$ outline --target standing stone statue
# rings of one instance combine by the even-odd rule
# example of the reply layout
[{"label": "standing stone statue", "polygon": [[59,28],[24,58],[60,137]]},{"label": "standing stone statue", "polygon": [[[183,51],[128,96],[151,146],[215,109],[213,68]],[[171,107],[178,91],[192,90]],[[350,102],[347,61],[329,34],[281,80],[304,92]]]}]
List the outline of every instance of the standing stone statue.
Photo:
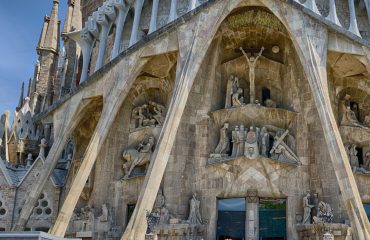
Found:
[{"label": "standing stone statue", "polygon": [[109,212],[106,204],[103,204],[102,207],[102,213],[100,217],[99,215],[99,221],[102,222],[107,222],[108,220],[108,218]]},{"label": "standing stone statue", "polygon": [[227,123],[225,123],[223,127],[223,128],[220,129],[220,135],[219,142],[214,152],[215,153],[210,155],[213,155],[215,157],[225,157],[230,150],[230,140],[228,134],[229,124]]},{"label": "standing stone statue", "polygon": [[350,164],[353,169],[359,168],[359,161],[357,155],[358,152],[356,148],[357,146],[354,144],[352,144],[349,149],[349,156]]},{"label": "standing stone statue", "polygon": [[244,155],[248,157],[250,159],[254,159],[258,157],[259,156],[259,152],[258,139],[259,139],[258,135],[258,131],[252,126],[251,125],[249,131],[246,136],[245,146],[245,150]]},{"label": "standing stone statue", "polygon": [[319,200],[317,192],[316,194],[315,192],[311,200],[311,204],[314,206],[311,211],[311,218],[312,220],[314,216],[317,216],[319,209],[318,210]]},{"label": "standing stone statue", "polygon": [[245,143],[245,139],[246,133],[244,127],[244,125],[240,125],[239,130],[237,133],[237,150],[236,155],[237,157],[242,156],[244,155]]},{"label": "standing stone statue", "polygon": [[232,144],[233,142],[232,152],[231,156],[234,157],[238,156],[237,155],[238,147],[238,137],[239,127],[237,126],[235,126],[235,128],[232,132]]},{"label": "standing stone statue", "polygon": [[133,109],[133,118],[138,122],[136,126],[136,122],[134,126],[138,128],[143,127],[143,119],[144,121],[143,108],[140,106]]},{"label": "standing stone statue", "polygon": [[365,170],[370,171],[370,151],[366,152],[364,156],[364,160],[363,163],[364,161],[363,167]]},{"label": "standing stone statue", "polygon": [[264,47],[262,47],[256,58],[253,56],[252,55],[249,59],[246,53],[241,46],[240,49],[245,57],[247,61],[249,68],[249,72],[250,90],[250,103],[254,103],[255,101],[255,71],[256,65],[258,60],[262,54],[264,50]]},{"label": "standing stone statue", "polygon": [[195,192],[193,195],[193,196],[190,201],[190,207],[189,216],[187,222],[187,223],[196,225],[203,224],[203,222],[200,215],[200,201],[196,198],[197,196]]},{"label": "standing stone statue", "polygon": [[315,206],[309,204],[310,197],[310,193],[307,192],[305,196],[303,198],[303,204],[304,214],[302,224],[311,224],[311,209]]},{"label": "standing stone statue", "polygon": [[260,138],[259,140],[260,154],[265,157],[267,158],[268,157],[269,143],[269,133],[267,131],[266,127],[262,127],[259,138]]}]

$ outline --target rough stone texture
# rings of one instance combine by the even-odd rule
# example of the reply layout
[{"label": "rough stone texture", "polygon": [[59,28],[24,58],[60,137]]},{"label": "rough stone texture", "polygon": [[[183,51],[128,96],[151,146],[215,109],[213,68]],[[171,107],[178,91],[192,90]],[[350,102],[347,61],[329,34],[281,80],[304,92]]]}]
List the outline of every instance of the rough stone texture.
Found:
[{"label": "rough stone texture", "polygon": [[[340,31],[322,18],[329,12],[327,2],[317,1],[321,16],[316,16],[296,3],[266,0],[260,2],[235,0],[211,1],[188,13],[188,1],[178,1],[177,14],[182,17],[167,26],[171,0],[161,1],[156,26],[163,29],[147,36],[151,10],[151,2],[146,1],[140,18],[139,43],[129,48],[133,14],[125,22],[121,42],[122,54],[110,62],[110,56],[115,35],[113,27],[109,35],[104,67],[93,73],[98,53],[99,41],[93,47],[89,79],[43,114],[36,117],[43,123],[53,122],[54,142],[43,166],[37,162],[18,189],[17,198],[5,178],[0,181],[5,187],[0,198],[16,198],[14,208],[9,202],[6,207],[15,209],[15,215],[0,221],[8,230],[11,220],[17,227],[28,226],[34,228],[38,224],[48,227],[59,213],[51,232],[59,236],[87,236],[98,239],[143,239],[146,231],[146,214],[152,210],[156,200],[158,189],[162,189],[168,211],[171,215],[169,223],[156,232],[159,239],[179,234],[183,235],[196,229],[203,230],[193,233],[193,238],[216,239],[217,225],[217,199],[241,197],[247,199],[246,239],[259,239],[258,207],[262,198],[286,199],[286,234],[288,239],[315,239],[314,225],[298,225],[297,215],[303,215],[302,196],[307,192],[318,193],[319,199],[330,204],[334,210],[333,234],[339,239],[346,239],[349,226],[341,223],[350,223],[355,239],[368,239],[369,225],[362,204],[370,201],[367,174],[352,174],[342,143],[356,144],[363,149],[363,154],[370,149],[370,134],[368,130],[356,127],[341,126],[339,103],[347,93],[352,96],[351,100],[359,105],[359,121],[363,122],[370,112],[369,97],[370,91],[366,37],[360,40],[344,30]],[[289,164],[261,156],[252,160],[244,156],[223,161],[209,161],[210,153],[214,152],[219,139],[219,131],[226,121],[232,128],[237,125],[287,129],[294,142],[292,149],[303,165]],[[245,98],[249,100],[249,68],[239,46],[256,55],[262,46],[266,48],[255,69],[256,99],[263,105],[263,89],[268,88],[272,100],[277,103],[277,108],[249,104],[244,106],[224,109],[229,75],[237,76]],[[144,137],[151,135],[156,139],[155,150],[145,175],[143,169],[135,168],[136,175],[124,180],[122,151],[136,147]],[[133,109],[154,100],[166,107],[167,115],[163,125],[135,128],[132,115]],[[74,141],[72,164],[62,191],[52,185],[50,175],[71,136]],[[205,223],[190,230],[186,222],[189,212],[189,200],[195,191],[200,201],[200,214]],[[44,221],[31,214],[41,192],[51,198],[52,216]],[[339,1],[336,8],[341,22],[346,28],[349,24],[348,1]],[[82,18],[86,20],[87,15],[101,5],[102,1],[82,1]],[[94,208],[93,219],[75,219],[78,211],[87,206]],[[359,29],[365,34],[368,27],[364,9],[358,9]],[[23,203],[23,199],[27,200],[19,221],[17,210]],[[107,221],[102,220],[104,203],[108,208]],[[94,227],[90,230],[82,227],[85,221]],[[39,179],[31,179],[37,171],[40,171]],[[276,46],[280,49],[276,53],[271,49]]]}]

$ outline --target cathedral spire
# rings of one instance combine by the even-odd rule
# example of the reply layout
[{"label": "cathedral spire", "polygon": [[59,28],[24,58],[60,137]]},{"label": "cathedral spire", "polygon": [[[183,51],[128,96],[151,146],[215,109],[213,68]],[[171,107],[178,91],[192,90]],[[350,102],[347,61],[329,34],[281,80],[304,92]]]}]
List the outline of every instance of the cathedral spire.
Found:
[{"label": "cathedral spire", "polygon": [[21,93],[19,98],[19,102],[17,107],[16,110],[18,111],[22,108],[23,104],[24,96],[24,82],[22,82],[21,89]]},{"label": "cathedral spire", "polygon": [[53,3],[52,10],[49,18],[47,15],[44,19],[44,23],[38,47],[40,49],[44,49],[51,50],[57,52],[59,47],[59,25],[60,23],[58,19],[58,14],[59,0],[53,0]]}]

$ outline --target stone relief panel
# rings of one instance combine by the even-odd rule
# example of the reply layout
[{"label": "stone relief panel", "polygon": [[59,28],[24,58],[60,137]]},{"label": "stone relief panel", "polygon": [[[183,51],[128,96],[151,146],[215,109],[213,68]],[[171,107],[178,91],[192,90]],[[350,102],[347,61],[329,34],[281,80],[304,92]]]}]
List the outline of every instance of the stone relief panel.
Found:
[{"label": "stone relief panel", "polygon": [[164,120],[166,111],[165,107],[161,104],[157,103],[153,101],[149,101],[149,102],[140,106],[134,108],[132,112],[132,116],[131,120],[134,124],[135,128],[149,127],[162,125]]},{"label": "stone relief panel", "polygon": [[[127,179],[131,176],[138,175],[145,175],[146,170],[149,165],[151,156],[154,150],[155,140],[154,136],[147,136],[138,144],[136,148],[130,148],[125,150],[122,155],[123,160],[125,161],[122,167],[125,173],[124,177],[122,178]],[[134,173],[132,172],[136,168],[140,168]]]},{"label": "stone relief panel", "polygon": [[244,156],[249,159],[255,159],[260,156],[265,158],[269,158],[280,162],[300,165],[301,163],[298,157],[295,153],[295,137],[289,134],[289,130],[282,129],[272,126],[257,127],[252,125],[248,127],[246,127],[242,124],[234,126],[234,128],[230,128],[230,123],[224,123],[223,127],[220,130],[218,144],[210,156],[208,164],[211,164],[223,161],[229,159],[233,159]]}]

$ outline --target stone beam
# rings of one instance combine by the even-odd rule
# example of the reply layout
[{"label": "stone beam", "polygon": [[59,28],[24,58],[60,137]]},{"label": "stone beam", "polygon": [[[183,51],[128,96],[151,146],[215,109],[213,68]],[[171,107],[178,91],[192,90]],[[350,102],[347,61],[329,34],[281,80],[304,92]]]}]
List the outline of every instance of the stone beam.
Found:
[{"label": "stone beam", "polygon": [[[152,157],[137,203],[136,207],[128,225],[122,237],[122,240],[127,240],[144,239],[146,231],[146,215],[147,211],[151,212],[159,189],[172,148],[185,106],[194,81],[202,62],[220,24],[225,17],[229,12],[229,4],[234,3],[239,1],[219,1],[213,7],[213,11],[208,11],[200,14],[187,24],[178,29],[179,52],[176,75],[176,85],[173,94],[157,145]],[[194,31],[188,31],[188,29],[194,29]]]},{"label": "stone beam", "polygon": [[109,130],[113,123],[128,93],[137,77],[140,73],[142,68],[147,62],[149,58],[141,58],[141,51],[138,51],[120,62],[113,70],[112,76],[108,73],[105,78],[114,78],[115,81],[107,92],[104,99],[102,115],[101,116],[87,148],[81,165],[73,181],[56,221],[50,231],[50,233],[56,236],[63,237],[67,229],[71,217],[84,186],[88,178],[95,163],[102,146],[107,137]]},{"label": "stone beam", "polygon": [[55,133],[54,142],[44,163],[43,167],[43,171],[41,172],[37,182],[34,183],[22,208],[22,210],[17,221],[12,230],[15,231],[22,231],[26,225],[29,218],[42,190],[43,190],[46,183],[50,177],[63,151],[72,132],[80,121],[83,116],[82,112],[84,108],[88,105],[90,101],[82,99],[82,94],[74,96],[74,101],[70,101],[62,108],[58,111],[54,113],[54,123],[60,123],[59,125],[55,125]]},{"label": "stone beam", "polygon": [[[370,232],[369,234],[370,225],[366,215],[352,171],[339,131],[330,102],[327,80],[326,61],[326,51],[318,51],[318,49],[323,50],[322,46],[317,46],[318,41],[313,40],[308,37],[307,39],[307,43],[309,50],[309,57],[306,64],[308,72],[306,72],[315,102],[323,128],[324,134],[328,149],[342,195],[347,212],[351,222],[351,225],[355,239],[364,240],[370,239]],[[318,43],[321,44],[327,44],[325,43]]]}]

